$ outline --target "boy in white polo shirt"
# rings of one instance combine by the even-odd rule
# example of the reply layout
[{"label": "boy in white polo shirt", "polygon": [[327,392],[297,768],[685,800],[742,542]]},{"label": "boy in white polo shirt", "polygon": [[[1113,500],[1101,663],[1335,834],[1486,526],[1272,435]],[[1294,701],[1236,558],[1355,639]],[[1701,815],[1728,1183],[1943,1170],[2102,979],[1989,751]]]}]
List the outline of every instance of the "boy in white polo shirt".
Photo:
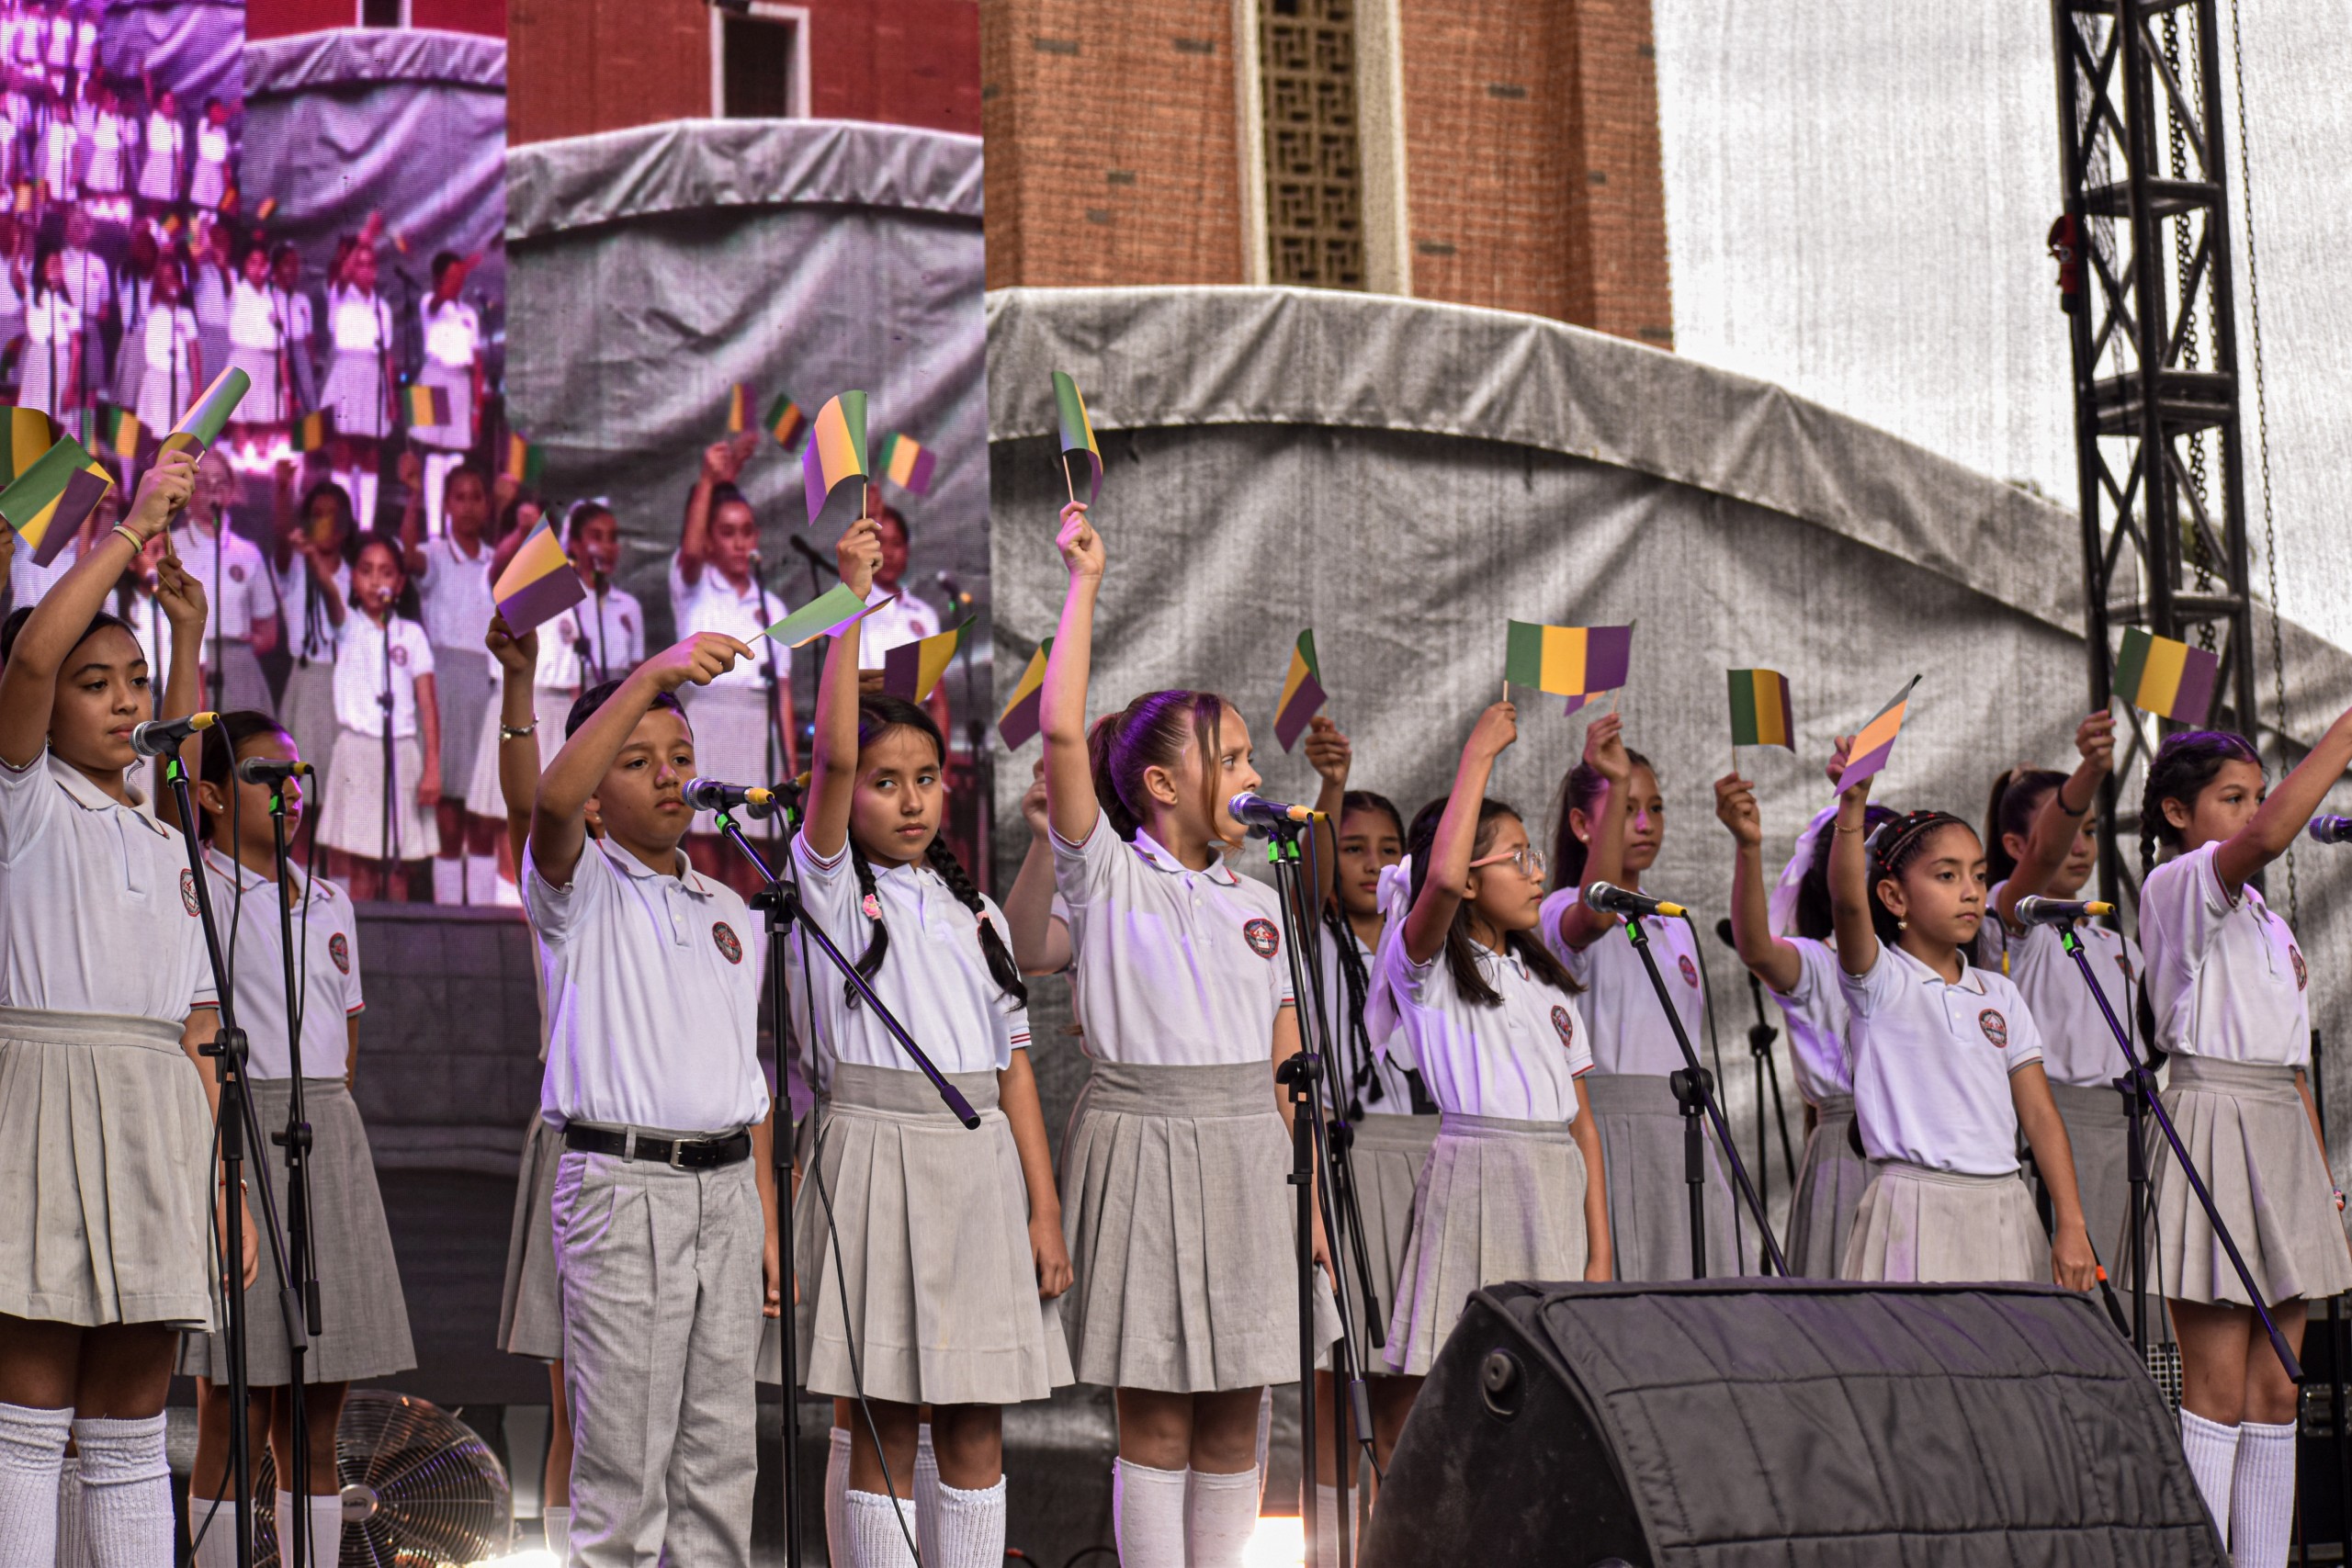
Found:
[{"label": "boy in white polo shirt", "polygon": [[574,1428],[571,1559],[584,1568],[650,1568],[659,1561],[748,1568],[754,1472],[754,1372],[763,1312],[779,1312],[769,1097],[753,1046],[761,959],[742,897],[691,869],[680,846],[693,819],[681,793],[695,773],[693,737],[674,693],[708,682],[751,651],[731,636],[695,635],[574,704],[564,748],[542,776],[526,855],[524,897],[542,951],[549,1030],[541,1114],[565,1138],[552,1202],[568,1397]]}]

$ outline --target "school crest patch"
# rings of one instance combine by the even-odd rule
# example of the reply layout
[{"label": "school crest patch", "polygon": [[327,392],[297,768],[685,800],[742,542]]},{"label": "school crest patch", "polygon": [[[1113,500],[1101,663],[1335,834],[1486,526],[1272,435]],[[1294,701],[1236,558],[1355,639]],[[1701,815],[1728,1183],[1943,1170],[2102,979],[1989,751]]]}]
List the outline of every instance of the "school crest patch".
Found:
[{"label": "school crest patch", "polygon": [[245,580],[245,569],[241,565],[232,565],[228,568],[228,576],[232,582],[241,583]]},{"label": "school crest patch", "polygon": [[1273,923],[1261,917],[1247,921],[1243,928],[1244,937],[1251,950],[1262,958],[1272,959],[1278,950],[1279,941],[1277,931]]},{"label": "school crest patch", "polygon": [[741,941],[725,921],[713,923],[712,933],[715,944],[725,958],[731,964],[740,964],[743,955]]},{"label": "school crest patch", "polygon": [[1685,983],[1694,988],[1699,987],[1701,983],[1699,975],[1692,959],[1686,953],[1678,958],[1679,969]]},{"label": "school crest patch", "polygon": [[394,664],[405,668],[410,661],[408,649],[403,646],[396,645],[390,649],[390,658]]},{"label": "school crest patch", "polygon": [[2290,944],[2290,951],[2293,969],[2300,992],[2308,988],[2308,967],[2303,955],[2297,945]]},{"label": "school crest patch", "polygon": [[331,936],[328,949],[330,957],[340,974],[348,976],[350,972],[350,958],[348,942],[345,934],[338,931]]},{"label": "school crest patch", "polygon": [[1984,1037],[1997,1049],[2005,1049],[2008,1042],[2008,1030],[2005,1017],[1998,1010],[1987,1008],[1980,1012],[1978,1021]]},{"label": "school crest patch", "polygon": [[1573,1016],[1564,1005],[1555,1005],[1551,1011],[1551,1021],[1564,1046],[1573,1048]]},{"label": "school crest patch", "polygon": [[200,911],[198,892],[192,872],[184,868],[179,874],[179,892],[187,913],[192,918],[199,917]]}]

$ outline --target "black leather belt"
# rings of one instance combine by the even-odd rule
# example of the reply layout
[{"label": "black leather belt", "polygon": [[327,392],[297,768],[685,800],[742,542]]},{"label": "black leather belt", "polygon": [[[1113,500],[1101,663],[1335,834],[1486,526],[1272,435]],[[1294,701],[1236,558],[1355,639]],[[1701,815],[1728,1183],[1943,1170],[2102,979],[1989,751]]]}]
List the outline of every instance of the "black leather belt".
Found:
[{"label": "black leather belt", "polygon": [[572,1123],[564,1129],[565,1146],[570,1150],[660,1163],[679,1169],[706,1169],[726,1167],[750,1157],[753,1142],[748,1130],[719,1139],[669,1139]]}]

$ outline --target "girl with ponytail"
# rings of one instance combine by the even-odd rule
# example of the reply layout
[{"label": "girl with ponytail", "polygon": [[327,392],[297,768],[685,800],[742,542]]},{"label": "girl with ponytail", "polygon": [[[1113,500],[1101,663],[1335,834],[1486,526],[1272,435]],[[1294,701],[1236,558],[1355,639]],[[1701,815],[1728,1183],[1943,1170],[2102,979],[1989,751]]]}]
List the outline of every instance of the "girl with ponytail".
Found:
[{"label": "girl with ponytail", "polygon": [[[2259,753],[2243,735],[2188,730],[2166,736],[2149,766],[2142,811],[2143,882],[2139,910],[2155,1043],[2170,1055],[2164,1102],[2284,1337],[2300,1348],[2308,1303],[2352,1289],[2352,1264],[2310,1088],[2309,966],[2292,933],[2251,882],[2284,852],[2352,761],[2352,712],[2345,713],[2267,798]],[[2271,1568],[2286,1563],[2295,1488],[2297,1390],[2287,1379],[2168,1144],[2158,1143],[2154,1173],[2159,1271],[2182,1355],[2182,1440],[2192,1472],[2235,1563]]]},{"label": "girl with ponytail", "polygon": [[[836,1425],[854,1432],[834,1560],[865,1568],[911,1563],[917,1534],[946,1562],[997,1562],[1004,1553],[1001,1406],[1043,1398],[1072,1378],[1055,1304],[1071,1279],[1042,1115],[1029,1058],[1025,989],[1003,937],[1003,913],[978,893],[942,838],[945,745],[933,716],[911,702],[859,692],[859,626],[833,638],[820,681],[808,816],[791,844],[808,914],[856,963],[856,970],[982,1117],[977,1138],[956,1120],[878,1018],[847,986],[803,976],[815,1040],[805,1056],[819,1097],[797,1164],[815,1170],[797,1211],[798,1362],[810,1392],[868,1400],[871,1425],[838,1406]],[[835,550],[842,582],[864,596],[881,552],[875,520],[858,518]],[[921,1406],[928,1405],[938,1485],[914,1487]]]}]

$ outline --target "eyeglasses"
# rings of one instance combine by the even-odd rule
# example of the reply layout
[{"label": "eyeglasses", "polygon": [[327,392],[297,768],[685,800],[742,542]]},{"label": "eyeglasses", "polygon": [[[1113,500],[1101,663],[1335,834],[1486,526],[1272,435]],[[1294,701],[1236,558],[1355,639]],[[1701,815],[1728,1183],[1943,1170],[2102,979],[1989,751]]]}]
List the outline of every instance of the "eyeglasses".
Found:
[{"label": "eyeglasses", "polygon": [[1523,844],[1514,851],[1494,854],[1472,861],[1469,865],[1472,870],[1501,863],[1510,863],[1522,875],[1532,880],[1540,880],[1545,875],[1545,859],[1542,852],[1532,844]]}]

